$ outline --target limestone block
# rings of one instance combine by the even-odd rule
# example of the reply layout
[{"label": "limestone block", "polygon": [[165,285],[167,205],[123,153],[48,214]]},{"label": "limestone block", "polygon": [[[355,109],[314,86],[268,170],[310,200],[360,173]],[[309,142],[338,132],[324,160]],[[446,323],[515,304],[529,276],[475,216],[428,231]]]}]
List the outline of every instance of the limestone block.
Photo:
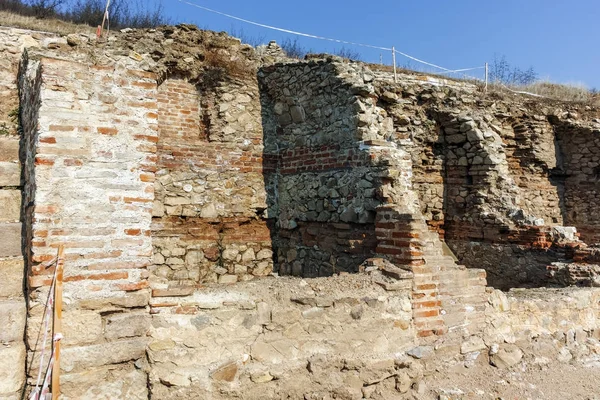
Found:
[{"label": "limestone block", "polygon": [[0,346],[0,360],[3,360],[0,364],[0,397],[7,396],[20,391],[25,381],[25,360],[26,354],[25,345],[21,343],[19,344],[14,344],[8,347]]},{"label": "limestone block", "polygon": [[63,313],[63,319],[64,341],[65,345],[76,345],[96,342],[101,336],[102,330],[102,319],[99,313],[91,311],[75,311],[68,311]]},{"label": "limestone block", "polygon": [[9,162],[0,162],[0,187],[5,186],[20,186],[20,177],[21,169],[19,163]]},{"label": "limestone block", "polygon": [[4,137],[0,137],[0,162],[13,162],[19,160],[19,142],[18,138]]},{"label": "limestone block", "polygon": [[22,341],[26,322],[26,310],[25,299],[20,300],[14,300],[0,301],[0,342],[13,342]]},{"label": "limestone block", "polygon": [[108,367],[97,368],[91,371],[85,371],[81,373],[65,374],[61,374],[61,392],[65,398],[76,399],[90,399],[94,398],[143,400],[148,399],[147,379],[146,374],[143,370],[139,370],[132,366],[124,366],[120,368]]},{"label": "limestone block", "polygon": [[491,354],[490,359],[490,363],[495,366],[499,368],[509,368],[519,363],[523,356],[523,353],[517,346],[509,344],[504,344],[495,354]]},{"label": "limestone block", "polygon": [[15,257],[21,255],[21,223],[0,223],[0,257]]},{"label": "limestone block", "polygon": [[14,190],[0,190],[0,222],[15,222],[20,220],[21,202],[21,191],[13,189]]},{"label": "limestone block", "polygon": [[7,259],[0,259],[0,298],[8,298],[23,297],[24,262],[22,258],[9,258]]},{"label": "limestone block", "polygon": [[150,316],[146,313],[125,313],[123,314],[118,314],[110,316],[106,319],[105,334],[106,339],[111,340],[140,336],[145,336],[149,329],[150,325]]},{"label": "limestone block", "polygon": [[133,340],[122,341],[86,346],[68,347],[63,350],[63,357],[61,367],[65,372],[72,372],[83,371],[89,368],[94,367],[124,363],[124,362],[136,360],[145,356],[146,345],[146,341],[142,339],[135,339]]}]

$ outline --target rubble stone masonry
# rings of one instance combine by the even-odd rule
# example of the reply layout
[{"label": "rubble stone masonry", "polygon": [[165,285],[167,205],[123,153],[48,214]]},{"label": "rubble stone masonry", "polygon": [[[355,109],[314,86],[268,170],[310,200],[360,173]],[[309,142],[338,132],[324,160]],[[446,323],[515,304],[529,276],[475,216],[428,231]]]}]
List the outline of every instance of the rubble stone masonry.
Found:
[{"label": "rubble stone masonry", "polygon": [[10,55],[11,65],[0,74],[0,86],[9,101],[0,104],[0,122],[5,123],[11,107],[19,109],[19,119],[0,140],[0,278],[0,323],[8,328],[0,331],[0,399],[17,399],[34,386],[42,348],[38,338],[53,270],[42,266],[66,246],[61,387],[63,398],[167,399],[386,398],[408,396],[435,363],[471,363],[482,357],[497,366],[528,365],[545,348],[549,362],[600,363],[599,297],[596,288],[565,288],[600,285],[599,217],[596,212],[600,118],[597,110],[483,95],[474,84],[401,73],[397,84],[384,69],[331,57],[317,57],[302,61],[285,59],[274,43],[256,50],[224,35],[182,26],[118,33],[105,44],[83,34],[65,38],[0,28],[0,50]]}]

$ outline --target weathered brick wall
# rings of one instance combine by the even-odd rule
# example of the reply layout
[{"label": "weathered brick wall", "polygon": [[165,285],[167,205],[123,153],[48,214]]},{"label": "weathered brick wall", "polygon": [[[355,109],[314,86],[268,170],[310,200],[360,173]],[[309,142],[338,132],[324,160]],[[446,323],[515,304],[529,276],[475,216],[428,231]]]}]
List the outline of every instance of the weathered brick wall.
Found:
[{"label": "weathered brick wall", "polygon": [[[527,331],[561,335],[573,357],[593,352],[597,321],[596,294],[559,296],[530,302],[526,295],[505,301],[498,292],[486,293],[486,272],[457,265],[439,239],[444,232],[458,255],[473,267],[485,266],[494,284],[540,284],[549,265],[552,282],[596,282],[585,263],[598,263],[598,254],[577,241],[572,231],[531,225],[562,216],[560,190],[553,191],[553,164],[565,159],[576,185],[593,176],[596,161],[591,150],[580,169],[575,169],[574,143],[566,143],[566,159],[551,153],[549,126],[539,117],[514,119],[501,101],[487,113],[470,85],[451,88],[410,80],[396,85],[359,64],[315,60],[261,69],[259,90],[253,74],[223,76],[238,60],[252,61],[248,49],[225,50],[233,41],[217,34],[212,54],[192,27],[160,28],[134,45],[145,54],[121,59],[112,67],[42,58],[41,65],[32,60],[22,82],[25,240],[30,261],[30,319],[26,335],[31,365],[37,366],[39,351],[36,341],[51,271],[41,271],[38,264],[54,256],[58,244],[67,244],[62,388],[67,398],[108,396],[118,398],[246,398],[317,397],[362,398],[375,394],[386,399],[408,391],[423,367],[417,359],[440,350],[440,357],[464,355],[466,363],[484,352],[491,354],[518,336],[530,343]],[[157,86],[156,75],[130,68],[136,62],[150,70],[152,45],[177,32],[202,46],[202,56],[181,59],[181,43],[168,42],[177,52],[168,62],[178,70]],[[6,269],[13,284],[0,288],[0,314],[22,325],[10,305],[20,283],[18,262]],[[8,359],[23,364],[24,349],[12,338]],[[24,376],[11,370],[5,384],[0,391],[14,391]],[[332,277],[310,279],[268,277],[276,262],[276,272],[309,277],[340,274]],[[594,195],[572,201],[589,213]],[[563,328],[564,320],[575,327],[573,333]]]},{"label": "weathered brick wall", "polygon": [[554,130],[546,117],[542,115],[534,115],[520,118],[509,118],[498,121],[503,124],[500,130],[511,175],[519,189],[522,200],[522,208],[529,214],[544,220],[544,224],[549,226],[565,224],[563,199],[564,185],[554,175],[556,168],[558,164]]},{"label": "weathered brick wall", "polygon": [[565,216],[565,224],[576,226],[584,241],[591,244],[600,243],[600,214],[597,205],[600,200],[600,127],[574,123],[570,121],[555,120],[558,149],[561,158],[559,166],[564,182],[564,199],[561,207]]},{"label": "weathered brick wall", "polygon": [[154,264],[151,270],[161,288],[172,286],[194,286],[202,282],[219,282],[228,283],[268,275],[272,270],[271,236],[263,214],[266,208],[266,195],[263,175],[262,138],[258,89],[252,77],[243,82],[222,82],[208,86],[196,86],[183,79],[168,79],[160,85],[158,95],[158,117],[159,125],[157,175],[155,186],[156,197],[153,209],[153,228]]},{"label": "weathered brick wall", "polygon": [[[148,318],[147,268],[151,261],[152,252],[150,232],[157,131],[156,77],[152,73],[88,65],[54,59],[43,58],[40,63],[29,62],[28,76],[34,81],[24,87],[23,115],[27,117],[24,134],[27,145],[26,187],[31,226],[29,290],[30,294],[27,339],[33,367],[28,373],[35,377],[41,348],[38,338],[51,271],[38,268],[38,264],[54,257],[60,244],[66,247],[63,324],[62,389],[66,397],[75,398],[116,391],[126,398],[147,398],[146,375],[134,366],[134,362],[145,357],[145,340]],[[84,374],[94,369],[94,375]],[[42,82],[36,84],[36,75]]]}]

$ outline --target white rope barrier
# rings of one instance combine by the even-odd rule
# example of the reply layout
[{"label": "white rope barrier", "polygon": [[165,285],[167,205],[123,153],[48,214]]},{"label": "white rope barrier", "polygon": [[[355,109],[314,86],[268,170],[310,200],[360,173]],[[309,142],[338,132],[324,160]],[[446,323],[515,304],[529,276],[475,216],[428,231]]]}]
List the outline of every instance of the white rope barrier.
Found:
[{"label": "white rope barrier", "polygon": [[314,35],[272,26],[256,22],[238,17],[212,9],[184,0],[177,0],[180,2],[203,10],[223,16],[243,22],[257,26],[269,29],[300,36],[323,40],[345,44],[353,45],[388,51],[392,51],[392,48],[389,48],[361,43],[353,42],[330,38]]},{"label": "white rope barrier", "polygon": [[181,3],[209,12],[239,21],[264,28],[295,35],[316,39],[338,43],[358,46],[375,49],[389,51],[395,56],[396,53],[415,61],[444,71],[443,73],[450,73],[468,71],[478,69],[483,69],[484,67],[471,68],[456,70],[452,70],[420,59],[403,52],[396,50],[394,46],[391,48],[362,43],[354,42],[314,35],[292,30],[286,29],[264,24],[239,17],[219,11],[185,0],[177,0]]}]

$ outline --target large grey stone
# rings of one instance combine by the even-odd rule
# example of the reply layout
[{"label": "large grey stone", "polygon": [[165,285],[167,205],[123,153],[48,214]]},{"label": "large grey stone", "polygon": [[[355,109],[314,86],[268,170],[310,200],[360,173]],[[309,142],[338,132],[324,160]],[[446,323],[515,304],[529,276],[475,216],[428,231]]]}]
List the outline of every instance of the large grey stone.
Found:
[{"label": "large grey stone", "polygon": [[20,185],[20,166],[18,163],[8,162],[0,162],[0,187],[7,186],[15,187]]},{"label": "large grey stone", "polygon": [[25,346],[22,342],[8,347],[0,346],[0,369],[0,397],[11,395],[20,391],[25,381],[25,361],[26,353]]},{"label": "large grey stone", "polygon": [[0,298],[10,298],[23,297],[24,264],[23,258],[8,258],[6,259],[0,259]]},{"label": "large grey stone", "polygon": [[519,363],[523,357],[523,353],[517,346],[509,344],[505,344],[495,354],[490,355],[490,363],[495,366],[499,368],[509,368]]},{"label": "large grey stone", "polygon": [[150,316],[146,313],[125,313],[121,314],[116,314],[111,316],[106,319],[105,336],[108,340],[140,336],[145,336],[149,329],[150,325]]},{"label": "large grey stone", "polygon": [[20,220],[21,202],[21,191],[16,189],[11,189],[7,190],[0,190],[0,222],[16,222]]},{"label": "large grey stone", "polygon": [[140,338],[132,340],[114,342],[87,346],[68,347],[63,350],[61,368],[67,372],[72,372],[83,371],[93,367],[124,363],[124,362],[136,360],[145,356],[146,352],[146,340]]},{"label": "large grey stone", "polygon": [[0,223],[0,257],[14,257],[22,255],[21,248],[21,223]]},{"label": "large grey stone", "polygon": [[0,301],[0,342],[14,342],[18,341],[22,342],[25,328],[26,318],[26,308],[25,299],[20,300],[10,300]]},{"label": "large grey stone", "polygon": [[13,162],[19,160],[19,139],[10,137],[0,137],[0,162]]}]

